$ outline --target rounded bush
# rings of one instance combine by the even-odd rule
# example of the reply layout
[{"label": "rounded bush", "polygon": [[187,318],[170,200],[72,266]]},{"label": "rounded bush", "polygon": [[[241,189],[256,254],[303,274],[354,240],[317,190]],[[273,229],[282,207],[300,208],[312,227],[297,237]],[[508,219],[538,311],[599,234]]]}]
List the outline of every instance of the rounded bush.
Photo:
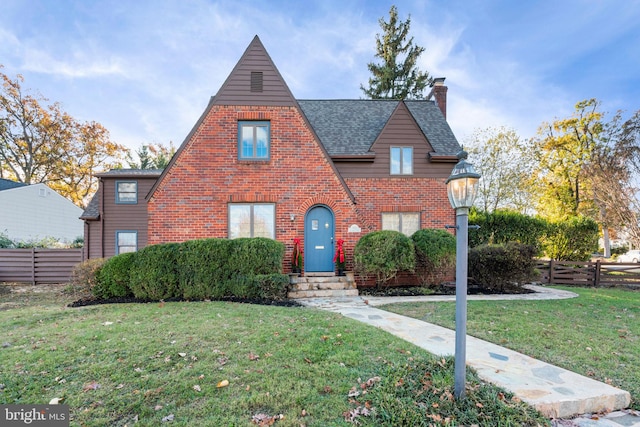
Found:
[{"label": "rounded bush", "polygon": [[133,264],[131,272],[131,279],[130,286],[136,298],[158,300],[181,296],[178,291],[179,275],[178,256],[180,244],[174,243],[168,243],[148,246],[138,251]]},{"label": "rounded bush", "polygon": [[521,244],[516,242],[510,242],[506,244],[494,245],[482,245],[469,250],[468,261],[468,274],[480,287],[492,292],[502,292],[507,288],[521,285],[536,279],[535,260],[536,250],[534,246]]},{"label": "rounded bush", "polygon": [[448,271],[455,267],[456,257],[456,238],[450,233],[445,230],[439,229],[422,229],[415,232],[411,238],[415,246],[416,256],[416,269],[424,285],[430,285],[438,284],[444,277]]},{"label": "rounded bush", "polygon": [[137,252],[130,252],[117,255],[108,259],[99,271],[97,276],[98,284],[93,290],[94,296],[105,299],[115,297],[125,297],[133,295],[130,285],[130,274]]},{"label": "rounded bush", "polygon": [[400,232],[388,230],[370,232],[362,237],[357,243],[354,249],[354,256],[355,270],[362,274],[373,275],[376,277],[376,282],[377,286],[387,285],[390,280],[396,277],[397,273],[401,271],[413,271],[415,267],[415,252],[414,245],[411,239]]}]

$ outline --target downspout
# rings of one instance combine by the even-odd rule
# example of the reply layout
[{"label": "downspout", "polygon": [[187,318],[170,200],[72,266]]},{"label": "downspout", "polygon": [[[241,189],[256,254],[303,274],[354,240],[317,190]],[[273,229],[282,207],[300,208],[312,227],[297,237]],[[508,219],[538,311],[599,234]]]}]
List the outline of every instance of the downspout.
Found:
[{"label": "downspout", "polygon": [[99,214],[100,234],[100,258],[104,258],[104,199],[104,181],[100,176],[99,180],[100,202]]}]

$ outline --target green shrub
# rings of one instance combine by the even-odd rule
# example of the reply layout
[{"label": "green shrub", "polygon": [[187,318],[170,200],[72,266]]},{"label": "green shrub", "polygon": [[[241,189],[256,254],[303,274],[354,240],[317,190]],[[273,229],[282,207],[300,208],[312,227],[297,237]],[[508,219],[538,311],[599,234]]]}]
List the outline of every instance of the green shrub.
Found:
[{"label": "green shrub", "polygon": [[388,285],[391,279],[395,278],[398,272],[403,271],[413,271],[415,267],[415,250],[412,240],[400,232],[388,230],[370,232],[362,237],[357,243],[354,249],[354,259],[356,271],[362,274],[376,276],[376,286]]},{"label": "green shrub", "polygon": [[266,238],[240,238],[229,240],[230,247],[227,262],[227,269],[236,274],[243,275],[268,274],[282,272],[282,268],[285,250],[285,245],[281,242]]},{"label": "green shrub", "polygon": [[597,249],[599,231],[597,223],[592,219],[584,217],[571,217],[571,218],[549,224],[548,230],[542,244],[545,255],[551,259],[567,261],[587,261]]},{"label": "green shrub", "polygon": [[482,245],[469,250],[468,259],[468,274],[481,288],[491,292],[497,291],[502,292],[507,288],[520,286],[536,279],[535,261],[536,249],[531,245],[525,245],[515,242],[510,242],[505,244],[495,245]]},{"label": "green shrub", "polygon": [[6,233],[2,232],[0,232],[0,248],[11,248],[15,247],[15,245],[13,241],[8,237]]},{"label": "green shrub", "polygon": [[131,279],[130,286],[133,293],[136,298],[156,300],[166,299],[181,296],[179,293],[179,276],[178,255],[180,248],[180,244],[174,243],[168,243],[148,246],[137,252],[131,273]]},{"label": "green shrub", "polygon": [[98,276],[101,269],[107,260],[104,258],[94,258],[82,262],[73,267],[70,283],[74,293],[79,293],[83,296],[89,296],[94,294],[94,289],[99,286]]},{"label": "green shrub", "polygon": [[182,242],[178,256],[179,272],[179,283],[180,293],[183,298],[199,300],[209,298],[220,298],[227,294],[226,286],[231,276],[231,272],[228,267],[228,262],[231,246],[231,241],[227,239],[204,239]]},{"label": "green shrub", "polygon": [[469,246],[473,247],[485,244],[499,244],[511,242],[518,242],[523,244],[532,245],[539,249],[541,239],[545,235],[547,228],[547,221],[538,217],[532,217],[508,210],[497,210],[490,213],[482,212],[472,209],[469,215],[469,224],[480,225],[480,229],[469,229]]},{"label": "green shrub", "polygon": [[137,253],[132,251],[131,253],[125,253],[109,258],[98,273],[98,286],[94,287],[93,292],[95,297],[106,299],[114,297],[125,297],[133,295],[130,285],[130,277]]},{"label": "green shrub", "polygon": [[275,274],[258,275],[254,276],[260,290],[260,297],[266,299],[282,300],[287,298],[287,294],[289,283],[289,278],[287,275],[279,273],[273,273]]},{"label": "green shrub", "polygon": [[450,233],[441,229],[422,229],[415,232],[411,238],[415,246],[416,258],[416,270],[421,280],[423,285],[429,285],[440,284],[448,271],[455,267],[456,257],[456,238]]}]

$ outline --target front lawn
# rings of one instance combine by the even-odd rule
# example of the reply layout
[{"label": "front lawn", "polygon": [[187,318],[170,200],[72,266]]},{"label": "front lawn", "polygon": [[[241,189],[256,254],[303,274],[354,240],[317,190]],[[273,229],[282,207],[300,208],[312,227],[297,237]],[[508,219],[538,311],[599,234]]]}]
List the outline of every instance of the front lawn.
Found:
[{"label": "front lawn", "polygon": [[508,393],[483,383],[471,372],[468,377],[467,399],[457,403],[453,398],[453,359],[437,359],[420,349],[385,332],[339,315],[308,308],[292,308],[218,302],[187,302],[101,305],[78,308],[65,307],[73,298],[58,293],[0,293],[0,403],[47,404],[51,399],[60,398],[70,407],[74,426],[159,426],[253,426],[257,425],[292,426],[350,426],[350,418],[370,426],[425,425],[494,425],[497,419],[504,425],[548,425],[548,421]]},{"label": "front lawn", "polygon": [[[640,292],[624,289],[559,287],[579,294],[578,298],[562,300],[530,301],[468,301],[468,334],[506,347],[544,361],[629,391],[632,397],[631,408],[640,409],[640,378],[635,367],[640,366]],[[455,303],[402,303],[386,305],[379,308],[449,328],[455,330]]]}]

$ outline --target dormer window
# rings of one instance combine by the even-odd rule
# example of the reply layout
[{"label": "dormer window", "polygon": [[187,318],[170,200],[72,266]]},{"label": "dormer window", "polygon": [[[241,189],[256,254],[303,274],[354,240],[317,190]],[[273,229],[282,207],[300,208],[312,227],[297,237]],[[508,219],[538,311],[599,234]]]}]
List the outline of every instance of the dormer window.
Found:
[{"label": "dormer window", "polygon": [[413,147],[390,147],[390,175],[413,175]]},{"label": "dormer window", "polygon": [[266,121],[240,121],[238,127],[238,158],[241,160],[269,160],[270,156],[270,123]]}]

